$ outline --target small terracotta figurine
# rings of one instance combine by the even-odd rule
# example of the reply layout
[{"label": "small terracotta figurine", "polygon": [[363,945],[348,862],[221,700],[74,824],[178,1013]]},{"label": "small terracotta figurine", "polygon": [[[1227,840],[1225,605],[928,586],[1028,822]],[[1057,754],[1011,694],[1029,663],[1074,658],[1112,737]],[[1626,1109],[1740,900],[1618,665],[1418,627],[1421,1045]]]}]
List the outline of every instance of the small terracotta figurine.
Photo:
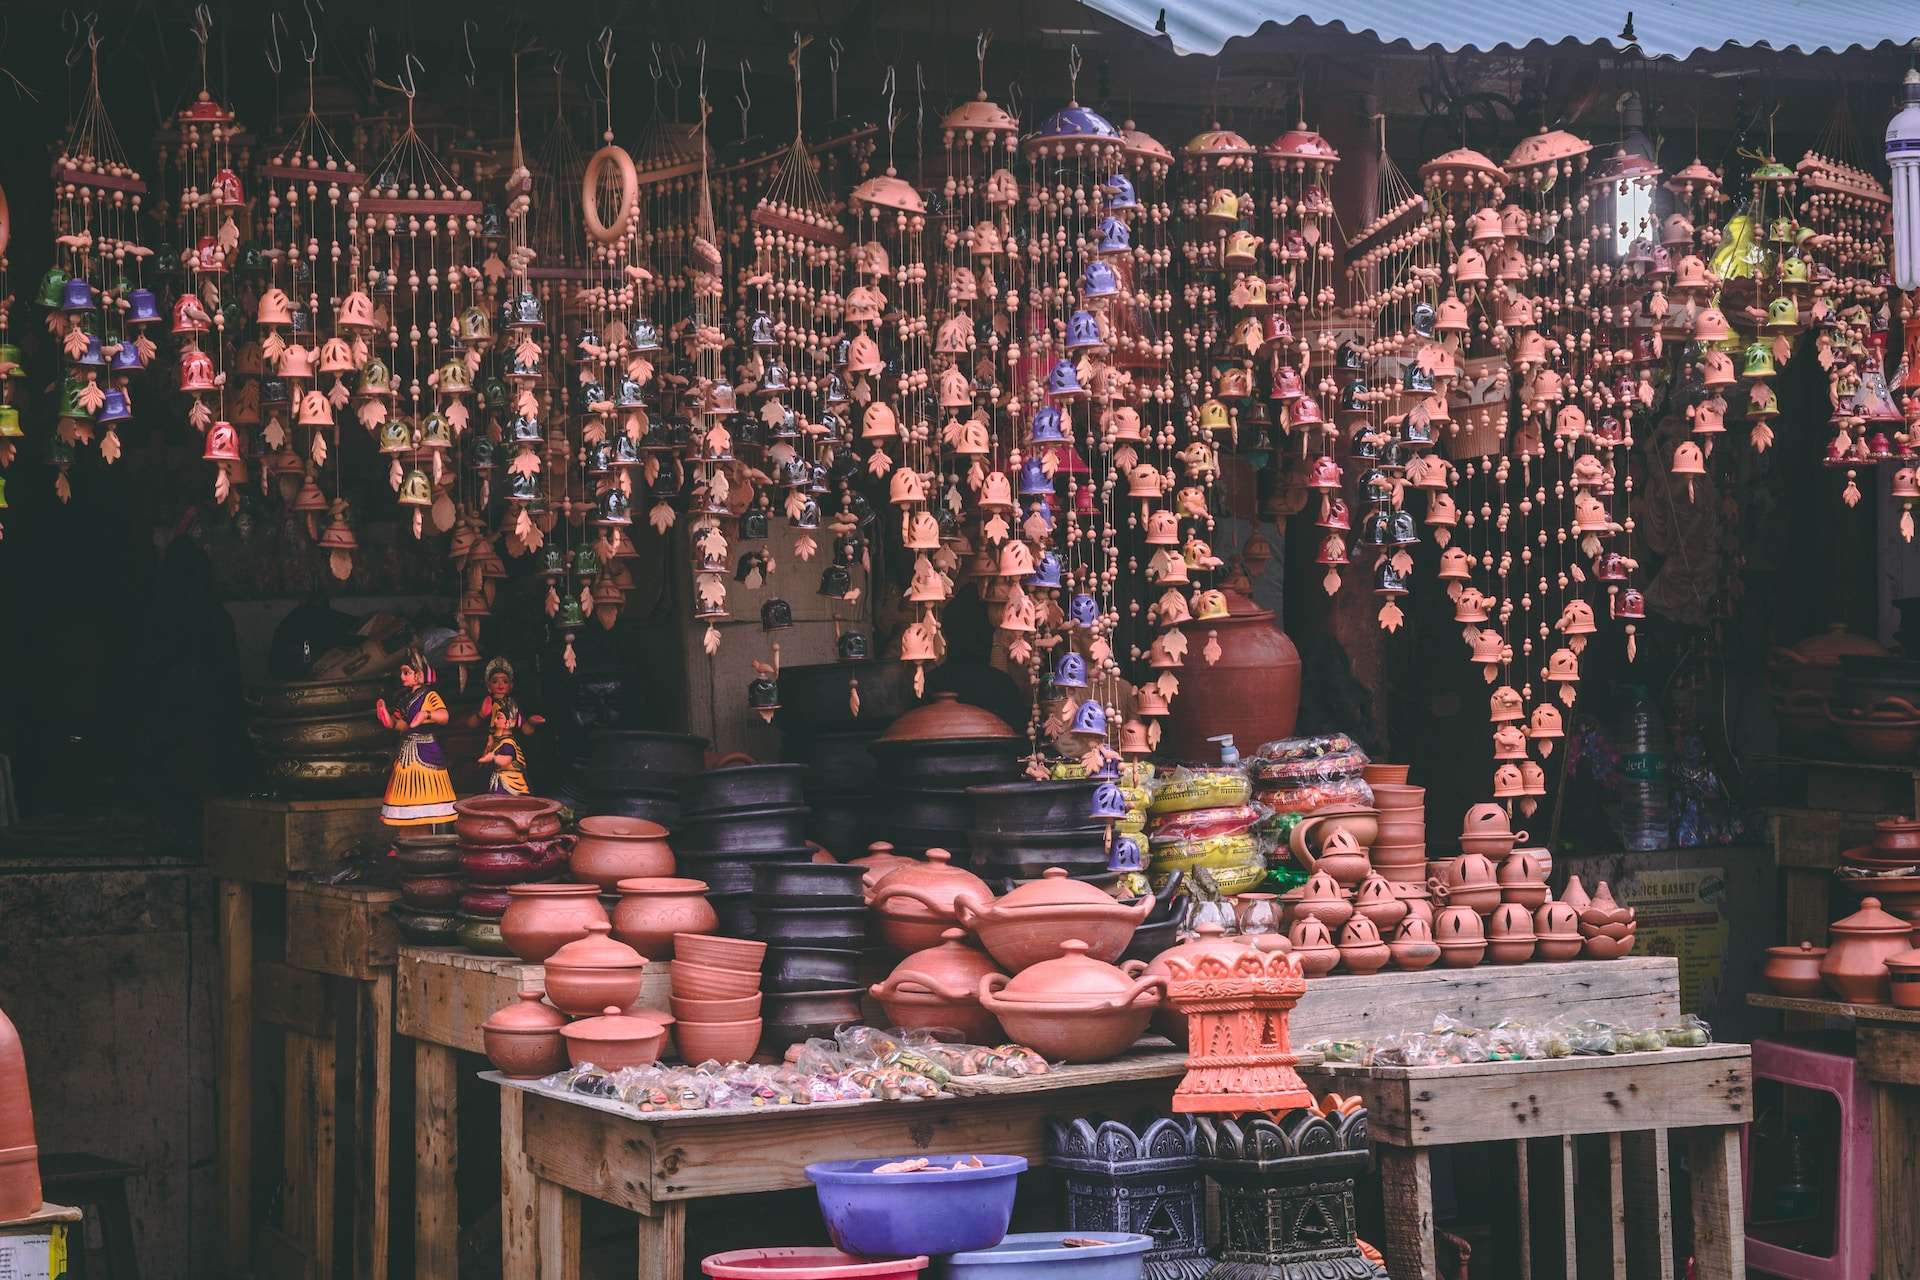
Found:
[{"label": "small terracotta figurine", "polygon": [[399,712],[390,711],[384,698],[376,703],[376,715],[382,725],[403,735],[387,784],[381,815],[383,824],[395,826],[428,826],[450,821],[454,815],[454,795],[443,750],[434,733],[434,727],[448,723],[449,715],[443,700],[431,687],[433,672],[422,651],[411,647],[398,670],[405,699]]},{"label": "small terracotta figurine", "polygon": [[508,709],[511,724],[522,734],[531,735],[544,721],[544,717],[523,715],[514,696],[515,674],[512,665],[505,657],[495,657],[488,662],[485,669],[485,680],[487,692],[475,713],[467,719],[472,727],[491,727],[495,710],[503,705]]},{"label": "small terracotta figurine", "polygon": [[517,740],[518,716],[510,701],[504,700],[495,704],[491,714],[489,735],[485,749],[479,759],[480,763],[493,766],[488,789],[491,794],[529,795],[529,787],[525,776],[526,762],[524,754]]}]

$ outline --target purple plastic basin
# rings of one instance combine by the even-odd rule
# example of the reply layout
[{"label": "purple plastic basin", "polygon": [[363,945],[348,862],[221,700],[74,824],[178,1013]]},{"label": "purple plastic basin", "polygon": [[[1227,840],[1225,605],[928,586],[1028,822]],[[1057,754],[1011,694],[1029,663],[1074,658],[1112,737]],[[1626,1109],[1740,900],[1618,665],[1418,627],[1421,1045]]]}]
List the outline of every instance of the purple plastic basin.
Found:
[{"label": "purple plastic basin", "polygon": [[[933,1172],[876,1174],[873,1169],[904,1157],[822,1162],[807,1166],[805,1173],[815,1186],[821,1212],[836,1247],[863,1256],[936,1255],[991,1248],[1005,1238],[1012,1211],[1018,1174],[1028,1168],[1025,1157],[979,1154],[983,1167]],[[950,1165],[974,1157],[930,1154],[924,1157],[936,1165]]]}]

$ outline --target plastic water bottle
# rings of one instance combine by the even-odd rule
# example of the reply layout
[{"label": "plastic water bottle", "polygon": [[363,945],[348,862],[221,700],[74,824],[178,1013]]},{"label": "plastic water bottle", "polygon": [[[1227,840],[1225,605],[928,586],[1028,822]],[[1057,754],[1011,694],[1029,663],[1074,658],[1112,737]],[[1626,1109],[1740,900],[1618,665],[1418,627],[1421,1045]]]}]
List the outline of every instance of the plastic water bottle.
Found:
[{"label": "plastic water bottle", "polygon": [[1628,851],[1649,851],[1670,848],[1669,810],[1668,747],[1665,725],[1657,706],[1643,686],[1623,685],[1628,700],[1616,737],[1619,759],[1616,821],[1623,844]]}]

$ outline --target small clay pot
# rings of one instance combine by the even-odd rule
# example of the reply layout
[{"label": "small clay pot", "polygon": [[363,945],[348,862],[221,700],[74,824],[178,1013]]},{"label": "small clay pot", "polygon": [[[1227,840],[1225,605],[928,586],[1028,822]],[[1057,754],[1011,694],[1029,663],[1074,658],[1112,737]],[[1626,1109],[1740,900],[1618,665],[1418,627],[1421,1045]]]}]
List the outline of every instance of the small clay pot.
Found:
[{"label": "small clay pot", "polygon": [[1390,958],[1390,949],[1371,920],[1358,914],[1343,927],[1338,948],[1342,965],[1350,972],[1363,975],[1373,973],[1384,967]]},{"label": "small clay pot", "polygon": [[1369,762],[1363,769],[1363,778],[1371,788],[1382,784],[1393,785],[1405,785],[1411,765],[1375,762]]},{"label": "small clay pot", "polygon": [[673,937],[675,959],[706,966],[760,974],[768,948],[765,942],[707,934],[681,933]]},{"label": "small clay pot", "polygon": [[1912,948],[1912,925],[1882,910],[1878,898],[1868,897],[1861,900],[1860,910],[1830,925],[1830,944],[1819,970],[1828,987],[1844,1001],[1866,1004],[1887,1003],[1890,999],[1887,959]]},{"label": "small clay pot", "polygon": [[497,922],[504,914],[512,900],[503,886],[469,887],[461,893],[457,906],[459,911],[464,914]]},{"label": "small clay pot", "polygon": [[1920,950],[1908,950],[1888,957],[1886,962],[1889,978],[1891,1003],[1896,1007],[1910,1009],[1920,1008]]},{"label": "small clay pot", "polygon": [[1424,804],[1426,791],[1425,787],[1389,782],[1376,783],[1370,780],[1368,784],[1373,794],[1375,806],[1385,821],[1388,814],[1402,814],[1417,815],[1424,823]]},{"label": "small clay pot", "polygon": [[1429,923],[1422,919],[1410,918],[1403,922],[1394,938],[1388,945],[1394,967],[1409,971],[1419,971],[1430,967],[1441,958],[1440,948],[1434,940]]},{"label": "small clay pot", "polygon": [[757,1017],[726,1022],[679,1023],[675,1029],[676,1048],[683,1061],[693,1065],[710,1060],[722,1063],[745,1061],[752,1057],[761,1039],[764,1020]]},{"label": "small clay pot", "polygon": [[592,882],[611,893],[622,879],[671,877],[677,868],[668,840],[669,831],[663,825],[640,818],[600,815],[580,819],[570,863],[570,872],[576,880]]},{"label": "small clay pot", "polygon": [[398,880],[403,903],[411,908],[423,911],[450,911],[455,907],[465,886],[465,880],[457,874],[402,875]]},{"label": "small clay pot", "polygon": [[1354,908],[1340,885],[1329,875],[1323,872],[1315,872],[1300,889],[1298,897],[1292,900],[1290,919],[1314,918],[1325,924],[1329,933],[1342,927],[1352,917]]},{"label": "small clay pot", "polygon": [[503,956],[511,954],[500,934],[498,917],[487,917],[461,912],[456,914],[455,935],[460,945],[478,954]]},{"label": "small clay pot", "polygon": [[669,877],[624,879],[616,883],[621,896],[612,916],[614,936],[649,959],[661,960],[673,958],[675,933],[703,934],[715,932],[719,923],[717,913],[706,897],[708,887],[703,881]]},{"label": "small clay pot", "polygon": [[622,1013],[624,1005],[609,1003],[595,1016],[582,1018],[561,1029],[569,1059],[576,1066],[589,1062],[606,1071],[651,1065],[657,1060],[667,1035],[667,1025],[648,1016]]},{"label": "small clay pot", "polygon": [[1458,842],[1463,854],[1484,856],[1490,859],[1498,860],[1505,858],[1519,840],[1524,839],[1527,833],[1490,832],[1472,833],[1463,832]]},{"label": "small clay pot", "polygon": [[1294,952],[1300,956],[1303,972],[1310,978],[1323,976],[1331,971],[1340,961],[1340,952],[1333,943],[1330,931],[1323,921],[1314,917],[1302,917],[1295,922],[1289,932],[1288,940]]},{"label": "small clay pot", "polygon": [[471,797],[455,802],[455,830],[462,844],[469,847],[524,843],[548,838],[559,832],[560,824],[560,802],[539,797],[489,794]]},{"label": "small clay pot", "polygon": [[1826,992],[1820,969],[1821,963],[1827,953],[1827,948],[1815,946],[1809,942],[1802,942],[1796,946],[1774,946],[1767,949],[1767,958],[1763,966],[1762,977],[1776,994],[1799,998],[1821,998]]},{"label": "small clay pot", "polygon": [[951,854],[944,848],[928,849],[925,861],[911,860],[884,876],[867,898],[878,924],[879,938],[889,951],[901,956],[939,945],[944,931],[960,923],[954,899],[964,891],[982,903],[991,902],[994,896],[984,881],[962,868],[951,865]]},{"label": "small clay pot", "polygon": [[451,872],[458,868],[459,847],[457,837],[451,834],[402,835],[394,841],[393,858],[403,878],[409,876],[425,876]]},{"label": "small clay pot", "polygon": [[1354,897],[1354,909],[1357,914],[1371,921],[1384,936],[1395,928],[1409,914],[1406,901],[1394,894],[1391,883],[1378,874],[1370,874],[1359,884]]},{"label": "small clay pot", "polygon": [[471,884],[503,886],[552,878],[565,870],[572,842],[570,837],[553,837],[534,841],[468,847],[463,845],[459,857],[460,872]]},{"label": "small clay pot", "polygon": [[1479,913],[1468,907],[1448,906],[1439,912],[1434,931],[1441,953],[1442,963],[1447,967],[1462,968],[1476,966],[1485,955],[1486,945],[1484,930]]},{"label": "small clay pot", "polygon": [[1498,833],[1507,833],[1511,831],[1510,818],[1504,805],[1489,802],[1475,804],[1468,809],[1463,820],[1463,834]]},{"label": "small clay pot", "polygon": [[508,890],[509,905],[500,919],[501,936],[516,957],[528,963],[542,963],[564,944],[586,936],[590,925],[609,921],[607,914],[599,899],[598,887],[592,884],[546,883],[511,886]]},{"label": "small clay pot", "polygon": [[541,991],[523,989],[515,1002],[496,1011],[481,1025],[485,1054],[495,1068],[511,1079],[536,1079],[563,1069],[568,1065],[567,1048],[559,1030],[569,1022],[566,1016],[544,1002]]},{"label": "small clay pot", "polygon": [[610,926],[604,922],[589,923],[586,936],[563,945],[546,960],[544,971],[548,998],[563,1011],[583,1018],[611,1006],[621,1010],[630,1006],[639,998],[646,960],[630,946],[610,937]]}]

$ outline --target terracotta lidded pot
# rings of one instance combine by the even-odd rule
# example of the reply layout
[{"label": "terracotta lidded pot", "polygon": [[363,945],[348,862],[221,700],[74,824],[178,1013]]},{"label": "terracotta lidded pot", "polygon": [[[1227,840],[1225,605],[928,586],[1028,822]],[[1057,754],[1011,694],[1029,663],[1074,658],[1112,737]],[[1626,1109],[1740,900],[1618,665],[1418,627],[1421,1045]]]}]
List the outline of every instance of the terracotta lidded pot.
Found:
[{"label": "terracotta lidded pot", "polygon": [[1480,915],[1469,907],[1448,906],[1439,912],[1433,932],[1441,951],[1442,962],[1447,967],[1463,968],[1476,966],[1484,956],[1487,947]]},{"label": "terracotta lidded pot", "polygon": [[1343,926],[1353,914],[1354,908],[1341,886],[1328,873],[1316,872],[1297,890],[1299,896],[1292,900],[1291,919],[1313,918],[1322,921],[1330,932]]},{"label": "terracotta lidded pot", "polygon": [[1578,875],[1572,875],[1559,896],[1559,900],[1571,908],[1579,916],[1591,905],[1591,900]]},{"label": "terracotta lidded pot", "polygon": [[550,956],[544,966],[546,995],[563,1012],[583,1017],[598,1013],[609,1005],[625,1009],[639,998],[646,959],[634,948],[609,936],[611,926],[603,921],[589,924],[587,936],[564,945]]},{"label": "terracotta lidded pot", "polygon": [[650,960],[670,959],[674,953],[674,933],[707,934],[717,931],[719,924],[717,913],[706,897],[708,886],[703,880],[670,877],[645,877],[620,880],[616,885],[621,895],[612,917],[613,936]]},{"label": "terracotta lidded pot", "polygon": [[601,814],[580,819],[569,869],[576,880],[595,883],[602,891],[613,892],[621,879],[672,877],[677,867],[668,843],[668,828],[644,819]]},{"label": "terracotta lidded pot", "polygon": [[970,893],[979,903],[990,903],[994,896],[984,881],[964,869],[951,865],[951,853],[943,848],[928,849],[925,861],[911,861],[882,877],[869,899],[883,944],[900,956],[939,945],[945,930],[961,923],[953,901],[962,892]]},{"label": "terracotta lidded pot", "polygon": [[1798,944],[1769,947],[1761,976],[1776,994],[1799,998],[1820,998],[1826,993],[1821,971],[1821,963],[1827,953],[1827,948],[1814,946],[1811,942],[1804,941]]},{"label": "terracotta lidded pot", "polygon": [[1534,917],[1534,929],[1536,941],[1536,956],[1540,961],[1563,962],[1577,958],[1584,944],[1579,931],[1579,916],[1568,903],[1550,900],[1537,908]]},{"label": "terracotta lidded pot", "polygon": [[1536,943],[1532,912],[1525,907],[1514,903],[1506,903],[1496,907],[1488,922],[1488,958],[1495,964],[1519,964],[1531,959],[1535,951]]},{"label": "terracotta lidded pot", "polygon": [[1341,962],[1350,972],[1357,974],[1370,974],[1384,967],[1390,958],[1390,950],[1374,923],[1364,915],[1355,915],[1342,929],[1338,948]]},{"label": "terracotta lidded pot", "polygon": [[1064,868],[1050,867],[1039,880],[1028,881],[995,900],[990,893],[983,898],[962,887],[955,895],[952,904],[962,926],[973,933],[996,961],[1013,973],[1058,956],[1066,938],[1081,938],[1093,959],[1108,962],[1117,960],[1156,902],[1150,893],[1131,906],[1119,902],[1095,885],[1072,879]]},{"label": "terracotta lidded pot", "polygon": [[1002,1038],[996,1020],[980,1007],[978,991],[981,978],[1000,972],[986,954],[966,943],[966,931],[956,928],[943,931],[941,945],[916,952],[902,960],[883,982],[870,986],[869,993],[881,1004],[892,1024],[903,1028],[950,1027],[960,1031],[966,1044],[995,1044]]},{"label": "terracotta lidded pot", "polygon": [[[1196,926],[1195,936],[1162,951],[1148,963],[1145,973],[1170,976],[1169,960],[1179,957],[1190,966],[1207,954],[1214,954],[1230,965],[1253,940],[1245,935],[1227,935],[1222,924],[1209,921]],[[1155,1010],[1153,1026],[1178,1047],[1186,1048],[1188,1041],[1188,1019],[1166,1000]]]},{"label": "terracotta lidded pot", "polygon": [[566,943],[586,936],[590,924],[609,920],[596,885],[552,882],[509,886],[509,904],[500,918],[500,936],[516,957],[528,963],[541,963]]},{"label": "terracotta lidded pot", "polygon": [[893,844],[885,841],[876,841],[868,844],[866,854],[846,860],[849,865],[858,865],[866,868],[862,878],[863,892],[870,902],[872,893],[880,881],[893,870],[914,863],[913,859],[895,853]]},{"label": "terracotta lidded pot", "polygon": [[570,1061],[576,1066],[589,1062],[606,1071],[650,1065],[658,1059],[667,1034],[666,1025],[652,1017],[622,1013],[622,1005],[608,1004],[596,1016],[583,1018],[560,1029]]},{"label": "terracotta lidded pot", "polygon": [[1399,969],[1416,971],[1428,968],[1440,959],[1441,952],[1433,936],[1431,925],[1425,919],[1411,917],[1404,921],[1388,946],[1393,964]]},{"label": "terracotta lidded pot", "polygon": [[1316,917],[1306,916],[1297,919],[1289,931],[1288,940],[1293,950],[1300,955],[1303,971],[1309,978],[1324,976],[1338,964],[1340,957],[1339,949],[1334,945],[1331,932],[1324,921]]},{"label": "terracotta lidded pot", "polygon": [[1875,836],[1872,847],[1878,854],[1904,854],[1920,851],[1920,819],[1906,818],[1889,818],[1877,821]]},{"label": "terracotta lidded pot", "polygon": [[1354,894],[1354,908],[1356,913],[1370,920],[1384,935],[1396,927],[1409,913],[1407,900],[1393,892],[1393,886],[1380,875],[1370,873],[1359,885]]},{"label": "terracotta lidded pot", "polygon": [[482,1025],[483,1044],[489,1061],[507,1077],[519,1079],[536,1079],[565,1068],[569,1061],[565,1042],[559,1030],[568,1024],[567,1016],[544,1002],[542,991],[523,987],[515,1001],[494,1012]]},{"label": "terracotta lidded pot", "polygon": [[1102,1061],[1123,1054],[1144,1032],[1164,994],[1168,979],[1159,975],[1144,975],[1145,963],[1133,960],[1119,967],[1092,959],[1083,940],[1063,940],[1058,958],[1034,964],[1011,978],[996,973],[983,976],[976,987],[982,1007],[999,1020],[1009,1037],[1044,1054],[1070,1063]]},{"label": "terracotta lidded pot", "polygon": [[1820,973],[1827,986],[1844,1001],[1863,1004],[1889,1003],[1890,987],[1886,959],[1912,948],[1912,924],[1883,910],[1877,897],[1865,897],[1858,911],[1831,924],[1828,950],[1820,965]]}]

